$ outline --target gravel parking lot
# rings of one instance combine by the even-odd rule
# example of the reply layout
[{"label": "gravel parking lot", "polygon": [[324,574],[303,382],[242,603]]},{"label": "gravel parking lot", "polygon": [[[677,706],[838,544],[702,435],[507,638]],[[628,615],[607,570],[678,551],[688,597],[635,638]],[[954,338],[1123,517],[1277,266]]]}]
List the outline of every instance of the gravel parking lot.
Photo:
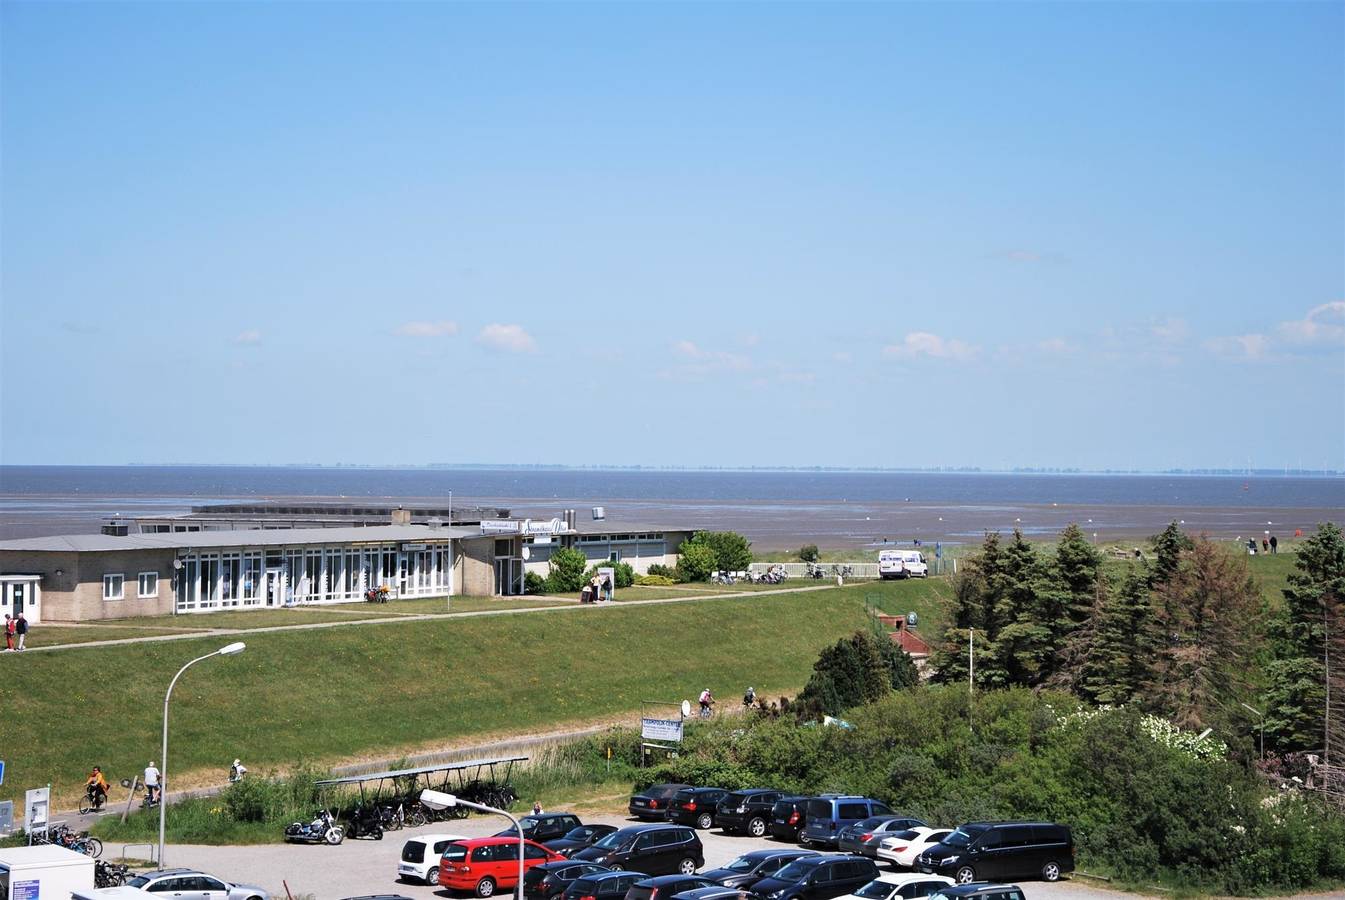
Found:
[{"label": "gravel parking lot", "polygon": [[[366,894],[399,893],[416,900],[443,899],[451,896],[445,889],[396,881],[396,869],[404,839],[416,833],[443,832],[473,837],[493,834],[507,825],[502,818],[478,816],[388,834],[382,841],[348,840],[336,848],[323,845],[268,845],[252,847],[170,846],[166,855],[170,865],[195,867],[228,880],[258,884],[268,889],[274,897],[285,898],[284,881],[293,895],[310,895],[320,900],[333,900]],[[706,868],[714,868],[749,850],[782,845],[766,839],[722,835],[717,831],[699,832],[705,848]],[[1095,897],[1115,900],[1122,895],[1078,880],[1053,883],[1029,882],[1024,885],[1027,900],[1088,900]],[[620,826],[636,823],[619,816],[586,817],[584,821],[601,821]],[[111,854],[120,848],[108,847]]]}]

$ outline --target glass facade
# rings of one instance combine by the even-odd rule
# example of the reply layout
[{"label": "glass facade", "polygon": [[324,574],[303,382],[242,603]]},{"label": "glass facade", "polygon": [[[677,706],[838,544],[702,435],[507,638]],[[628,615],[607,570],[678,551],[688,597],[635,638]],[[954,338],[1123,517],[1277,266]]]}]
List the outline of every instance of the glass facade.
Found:
[{"label": "glass facade", "polygon": [[444,596],[450,592],[452,557],[449,543],[437,544],[389,544],[201,551],[188,551],[178,556],[175,581],[175,604],[177,612],[195,612],[243,606],[276,606],[303,603],[334,603],[362,601],[370,588],[387,587],[391,598]]}]

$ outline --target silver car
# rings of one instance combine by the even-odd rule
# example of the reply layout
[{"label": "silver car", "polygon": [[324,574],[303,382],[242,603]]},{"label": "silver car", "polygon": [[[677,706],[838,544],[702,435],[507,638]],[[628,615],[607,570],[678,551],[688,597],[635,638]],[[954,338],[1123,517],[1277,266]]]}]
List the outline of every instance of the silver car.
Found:
[{"label": "silver car", "polygon": [[269,893],[261,887],[242,884],[232,884],[200,871],[182,868],[146,872],[129,879],[125,884],[163,897],[167,900],[271,900]]}]

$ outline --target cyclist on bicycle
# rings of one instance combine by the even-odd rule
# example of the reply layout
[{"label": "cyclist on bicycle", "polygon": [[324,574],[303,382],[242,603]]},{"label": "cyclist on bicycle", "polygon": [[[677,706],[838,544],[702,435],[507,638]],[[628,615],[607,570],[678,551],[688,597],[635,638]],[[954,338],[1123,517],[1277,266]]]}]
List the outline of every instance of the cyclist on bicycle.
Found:
[{"label": "cyclist on bicycle", "polygon": [[106,800],[108,788],[108,783],[99,766],[94,766],[89,776],[86,780],[86,792],[95,807],[103,805]]},{"label": "cyclist on bicycle", "polygon": [[708,687],[702,691],[699,698],[700,714],[701,718],[710,718],[713,706],[715,701],[709,688]]},{"label": "cyclist on bicycle", "polygon": [[743,703],[744,707],[749,708],[756,704],[756,696],[754,687],[749,686],[743,697]]}]

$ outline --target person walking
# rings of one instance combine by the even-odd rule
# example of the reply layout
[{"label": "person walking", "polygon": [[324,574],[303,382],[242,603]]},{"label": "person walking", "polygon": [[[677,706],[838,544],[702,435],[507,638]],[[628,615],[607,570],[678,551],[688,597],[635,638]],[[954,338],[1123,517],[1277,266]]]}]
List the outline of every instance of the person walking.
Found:
[{"label": "person walking", "polygon": [[29,628],[29,623],[23,613],[19,613],[16,618],[17,650],[22,651],[25,649],[25,641]]},{"label": "person walking", "polygon": [[1269,553],[1269,542],[1267,538],[1263,537],[1261,542],[1262,548],[1263,553]]},{"label": "person walking", "polygon": [[543,813],[543,809],[541,805],[539,800],[535,800],[532,809],[532,815],[539,815]]},{"label": "person walking", "polygon": [[1272,535],[1269,540],[1270,549],[1271,555],[1277,554],[1278,541],[1276,536]]},{"label": "person walking", "polygon": [[6,652],[15,650],[14,643],[16,629],[16,625],[14,619],[9,614],[5,614],[5,630]]},{"label": "person walking", "polygon": [[611,575],[604,575],[602,581],[602,587],[603,599],[608,602],[611,602],[613,598],[613,583]]}]

